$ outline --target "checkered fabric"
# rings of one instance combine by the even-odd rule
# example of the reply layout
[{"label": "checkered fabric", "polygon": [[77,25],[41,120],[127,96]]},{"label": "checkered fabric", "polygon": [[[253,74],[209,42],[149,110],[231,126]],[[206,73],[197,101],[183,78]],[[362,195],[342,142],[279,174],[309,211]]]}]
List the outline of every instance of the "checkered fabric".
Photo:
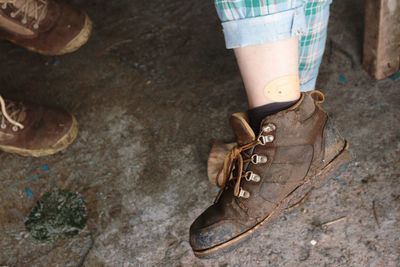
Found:
[{"label": "checkered fabric", "polygon": [[[287,31],[287,29],[275,29],[281,26],[275,22],[287,20],[294,21],[294,16],[299,13],[292,10],[302,9],[302,16],[305,16],[305,23],[299,36],[299,64],[300,78],[303,91],[313,90],[325,47],[329,14],[329,7],[332,0],[215,0],[215,5],[219,16],[224,25],[225,38],[227,42],[227,47],[232,48],[265,42],[277,39],[269,38],[264,38],[264,42],[250,36],[263,35],[258,31],[263,31],[267,35],[275,35],[281,32]],[[231,39],[236,33],[241,36],[235,39],[235,45],[232,45]],[[267,19],[268,17],[273,18],[275,24],[269,26]],[[243,31],[251,32],[251,34],[243,34]],[[265,28],[259,27],[262,23]],[[276,28],[272,31],[267,28]],[[231,27],[233,22],[235,27]]]}]

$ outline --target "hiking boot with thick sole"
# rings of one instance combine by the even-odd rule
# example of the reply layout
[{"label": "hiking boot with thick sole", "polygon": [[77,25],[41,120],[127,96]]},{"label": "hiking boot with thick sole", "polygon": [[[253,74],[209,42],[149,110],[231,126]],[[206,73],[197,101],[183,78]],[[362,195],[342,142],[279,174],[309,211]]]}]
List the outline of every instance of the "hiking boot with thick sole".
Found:
[{"label": "hiking boot with thick sole", "polygon": [[89,17],[84,13],[59,0],[0,0],[0,39],[5,39],[29,50],[46,55],[60,55],[73,52],[78,49],[88,41],[92,28],[92,23]]},{"label": "hiking boot with thick sole", "polygon": [[300,100],[293,106],[288,109],[267,117],[262,121],[260,133],[255,134],[250,127],[246,113],[237,113],[232,115],[230,122],[237,139],[237,144],[226,156],[222,165],[222,169],[218,172],[215,181],[221,189],[214,203],[194,221],[190,228],[190,243],[196,256],[201,257],[214,257],[227,251],[231,250],[289,207],[300,201],[314,187],[319,186],[322,182],[335,175],[338,168],[349,162],[351,158],[347,143],[333,126],[325,111],[320,107],[325,97],[320,91],[314,91],[310,93],[303,93]]},{"label": "hiking boot with thick sole", "polygon": [[50,155],[63,150],[69,146],[74,141],[77,136],[78,130],[78,124],[74,116],[67,112],[59,109],[44,107],[39,105],[23,103],[5,100],[0,96],[0,104],[1,108],[0,117],[0,150],[6,152],[17,154],[23,156],[28,156],[37,157]]}]

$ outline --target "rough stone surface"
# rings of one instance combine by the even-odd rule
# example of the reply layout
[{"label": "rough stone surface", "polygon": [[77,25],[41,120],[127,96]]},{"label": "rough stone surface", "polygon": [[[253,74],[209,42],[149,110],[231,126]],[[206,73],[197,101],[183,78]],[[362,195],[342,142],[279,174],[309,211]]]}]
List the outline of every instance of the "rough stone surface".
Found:
[{"label": "rough stone surface", "polygon": [[[377,266],[398,267],[400,260],[400,135],[399,120],[400,82],[389,79],[376,82],[361,68],[363,25],[363,0],[337,1],[333,4],[327,48],[318,83],[327,96],[326,107],[349,142],[356,158],[347,170],[310,194],[304,203],[282,215],[242,247],[219,259],[201,260],[193,256],[188,241],[188,229],[192,221],[213,201],[216,191],[206,178],[206,162],[212,139],[228,139],[232,136],[227,121],[230,113],[246,109],[245,95],[237,67],[231,51],[225,50],[221,30],[212,2],[164,0],[145,1],[131,0],[109,1],[88,0],[75,2],[88,11],[96,25],[93,37],[89,44],[74,54],[61,57],[45,57],[31,53],[6,42],[0,42],[1,94],[8,97],[64,107],[72,111],[81,123],[79,139],[66,151],[51,157],[33,159],[0,153],[0,266],[295,266]],[[35,202],[46,192],[56,187],[82,194],[87,202],[88,226],[75,238],[45,243],[37,243],[26,232],[24,222]],[[342,217],[341,221],[323,226],[319,225]]]}]

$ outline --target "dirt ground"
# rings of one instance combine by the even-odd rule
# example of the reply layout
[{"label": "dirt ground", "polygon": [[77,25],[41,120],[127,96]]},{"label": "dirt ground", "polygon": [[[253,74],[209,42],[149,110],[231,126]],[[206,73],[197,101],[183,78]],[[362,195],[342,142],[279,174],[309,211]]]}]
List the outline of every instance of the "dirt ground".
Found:
[{"label": "dirt ground", "polygon": [[[232,135],[227,120],[232,112],[246,110],[246,102],[243,87],[232,52],[225,49],[220,25],[211,1],[154,0],[150,1],[128,0],[110,1],[89,0],[74,2],[89,12],[95,24],[94,34],[88,45],[73,54],[60,57],[47,57],[33,54],[6,42],[0,42],[1,95],[66,108],[73,112],[80,122],[80,136],[68,150],[55,156],[35,159],[0,153],[0,266],[287,266],[321,266],[400,267],[400,112],[400,79],[373,80],[361,67],[363,24],[363,0],[337,1],[333,4],[326,52],[319,77],[318,88],[325,92],[327,99],[325,106],[350,144],[355,158],[347,170],[310,194],[306,201],[295,209],[289,210],[240,248],[218,259],[202,260],[195,258],[188,242],[188,230],[191,223],[213,200],[217,190],[207,181],[206,162],[212,139],[230,139]],[[43,194],[56,187],[81,194],[85,199],[88,212],[88,224],[77,237],[42,243],[34,240],[25,229],[24,222],[35,203]]]}]

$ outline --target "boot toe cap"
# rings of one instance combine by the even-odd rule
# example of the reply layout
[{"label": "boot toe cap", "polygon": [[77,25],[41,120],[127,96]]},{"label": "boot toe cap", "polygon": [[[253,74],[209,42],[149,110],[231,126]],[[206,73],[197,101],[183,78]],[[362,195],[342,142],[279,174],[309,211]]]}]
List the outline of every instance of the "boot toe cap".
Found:
[{"label": "boot toe cap", "polygon": [[230,219],[214,217],[209,215],[215,214],[211,206],[209,209],[208,209],[194,221],[190,228],[190,242],[192,249],[196,251],[205,250],[216,246],[224,243],[239,235],[245,231],[246,227],[243,225],[238,224],[238,222]]}]

